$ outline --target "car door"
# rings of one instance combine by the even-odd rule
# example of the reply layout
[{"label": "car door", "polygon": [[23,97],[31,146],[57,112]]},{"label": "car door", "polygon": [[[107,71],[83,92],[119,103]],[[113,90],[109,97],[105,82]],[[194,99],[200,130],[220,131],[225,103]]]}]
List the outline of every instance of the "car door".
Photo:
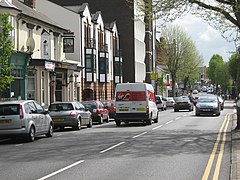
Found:
[{"label": "car door", "polygon": [[42,127],[39,115],[37,112],[37,109],[34,103],[35,102],[30,102],[28,103],[27,103],[29,107],[31,116],[31,120],[30,118],[29,121],[33,121],[34,124],[36,129],[36,133],[40,132],[42,131]]},{"label": "car door", "polygon": [[84,119],[85,125],[88,125],[89,123],[91,114],[90,111],[86,111],[85,107],[80,103],[78,103],[79,105],[82,116]]},{"label": "car door", "polygon": [[45,132],[48,131],[49,125],[48,118],[46,116],[48,115],[44,114],[44,110],[42,106],[36,102],[34,102],[36,107],[39,120],[39,125],[40,127],[41,125],[40,130]]}]

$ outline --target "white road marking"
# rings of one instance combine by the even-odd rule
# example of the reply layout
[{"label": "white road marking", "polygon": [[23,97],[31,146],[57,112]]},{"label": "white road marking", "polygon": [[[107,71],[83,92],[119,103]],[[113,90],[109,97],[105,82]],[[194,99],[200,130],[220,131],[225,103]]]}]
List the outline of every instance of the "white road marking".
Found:
[{"label": "white road marking", "polygon": [[164,125],[160,125],[158,126],[153,128],[152,130],[155,130],[162,127]]},{"label": "white road marking", "polygon": [[22,146],[24,144],[18,144],[15,146]]},{"label": "white road marking", "polygon": [[147,133],[148,132],[144,132],[142,133],[137,135],[131,138],[136,138],[143,135]]},{"label": "white road marking", "polygon": [[173,122],[173,120],[170,121],[165,123],[165,124],[169,124]]},{"label": "white road marking", "polygon": [[62,172],[75,166],[79,164],[84,162],[84,160],[79,160],[81,161],[78,161],[70,165],[59,170],[54,172],[39,179],[37,180],[44,180],[53,176]]},{"label": "white road marking", "polygon": [[57,136],[61,136],[63,134],[57,134]]},{"label": "white road marking", "polygon": [[186,117],[187,115],[186,114],[181,117]]},{"label": "white road marking", "polygon": [[177,120],[181,118],[182,117],[179,117],[175,118],[175,120]]},{"label": "white road marking", "polygon": [[125,143],[126,142],[122,142],[120,143],[119,143],[113,146],[102,151],[99,153],[103,153],[108,151],[112,149],[121,145]]}]

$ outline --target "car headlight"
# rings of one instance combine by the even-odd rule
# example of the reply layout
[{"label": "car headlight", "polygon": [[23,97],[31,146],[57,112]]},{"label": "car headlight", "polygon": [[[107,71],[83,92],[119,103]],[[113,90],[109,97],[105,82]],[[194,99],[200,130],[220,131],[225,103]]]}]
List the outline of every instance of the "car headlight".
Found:
[{"label": "car headlight", "polygon": [[196,108],[200,108],[200,105],[198,104],[196,104]]}]

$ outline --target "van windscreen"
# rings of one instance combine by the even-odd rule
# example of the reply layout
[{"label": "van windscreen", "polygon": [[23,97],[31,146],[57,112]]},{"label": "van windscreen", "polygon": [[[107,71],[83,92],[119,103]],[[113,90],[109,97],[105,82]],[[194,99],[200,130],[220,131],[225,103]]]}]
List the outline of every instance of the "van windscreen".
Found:
[{"label": "van windscreen", "polygon": [[146,92],[144,91],[125,91],[123,92],[117,92],[116,95],[116,101],[146,101]]}]

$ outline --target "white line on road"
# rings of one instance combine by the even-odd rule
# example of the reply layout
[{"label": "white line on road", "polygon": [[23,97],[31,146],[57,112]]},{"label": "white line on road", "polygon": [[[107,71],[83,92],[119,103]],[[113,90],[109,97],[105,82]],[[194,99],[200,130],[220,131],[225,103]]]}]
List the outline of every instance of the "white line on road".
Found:
[{"label": "white line on road", "polygon": [[186,114],[181,117],[186,117],[187,115]]},{"label": "white line on road", "polygon": [[54,172],[39,179],[37,180],[44,180],[53,176],[64,171],[73,167],[79,164],[84,162],[84,160],[79,160],[81,161],[78,161],[70,165],[59,170]]},{"label": "white line on road", "polygon": [[22,146],[24,144],[18,144],[15,146]]},{"label": "white line on road", "polygon": [[182,117],[179,117],[175,118],[175,120],[177,120],[181,118]]},{"label": "white line on road", "polygon": [[160,125],[158,126],[153,128],[152,130],[155,130],[162,127],[164,125]]},{"label": "white line on road", "polygon": [[125,143],[126,142],[122,142],[120,143],[119,143],[113,146],[102,151],[99,153],[103,153],[108,151],[112,149],[121,145]]},{"label": "white line on road", "polygon": [[147,133],[148,132],[144,132],[142,133],[137,135],[131,138],[136,138],[143,135]]},{"label": "white line on road", "polygon": [[173,120],[170,121],[165,123],[165,124],[169,124],[173,122]]}]

